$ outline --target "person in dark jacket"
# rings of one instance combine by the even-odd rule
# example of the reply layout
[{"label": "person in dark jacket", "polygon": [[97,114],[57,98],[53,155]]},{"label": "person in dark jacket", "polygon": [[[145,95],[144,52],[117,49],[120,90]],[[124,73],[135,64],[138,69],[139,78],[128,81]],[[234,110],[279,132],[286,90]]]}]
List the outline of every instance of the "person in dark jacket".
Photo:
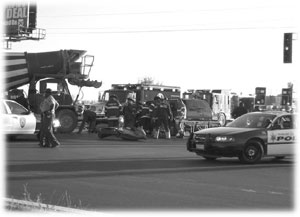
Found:
[{"label": "person in dark jacket", "polygon": [[82,131],[85,124],[86,123],[90,124],[89,125],[89,127],[88,132],[90,133],[94,132],[96,124],[96,114],[95,110],[96,110],[95,106],[91,106],[90,109],[85,110],[83,113],[83,119],[81,124],[79,128],[79,131],[76,133],[80,134]]},{"label": "person in dark jacket", "polygon": [[124,127],[133,130],[135,130],[136,126],[136,120],[137,110],[134,98],[130,95],[127,98],[127,100],[123,107],[124,123]]},{"label": "person in dark jacket", "polygon": [[119,125],[119,118],[121,114],[122,108],[122,106],[117,98],[117,96],[115,95],[111,95],[105,106],[105,114],[107,118],[108,122],[108,126],[111,127],[118,127]]},{"label": "person in dark jacket", "polygon": [[140,104],[138,112],[139,120],[140,125],[142,126],[146,133],[151,134],[153,129],[151,122],[152,114],[154,106],[154,105],[151,101],[147,101]]},{"label": "person in dark jacket", "polygon": [[156,98],[158,101],[157,105],[155,106],[155,110],[154,114],[157,119],[156,124],[154,136],[157,140],[158,139],[160,130],[160,127],[163,126],[165,130],[166,138],[169,139],[171,138],[170,132],[170,128],[169,121],[173,119],[172,111],[168,102],[164,100],[164,96],[160,93],[159,93]]}]

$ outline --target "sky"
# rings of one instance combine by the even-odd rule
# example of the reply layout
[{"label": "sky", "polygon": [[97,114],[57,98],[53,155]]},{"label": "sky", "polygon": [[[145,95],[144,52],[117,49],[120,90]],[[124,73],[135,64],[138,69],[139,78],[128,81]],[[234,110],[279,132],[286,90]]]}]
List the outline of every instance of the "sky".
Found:
[{"label": "sky", "polygon": [[34,41],[23,41],[12,44],[12,51],[42,52],[66,49],[80,49],[87,50],[87,54],[94,55],[95,61],[90,75],[90,79],[104,82],[100,89],[84,88],[84,99],[97,99],[98,91],[109,89],[112,83],[135,83],[146,77],[152,77],[155,82],[170,86],[179,86],[183,92],[188,89],[230,89],[235,93],[254,94],[256,87],[267,87],[267,95],[276,95],[281,93],[281,89],[287,87],[287,82],[292,82],[297,90],[296,74],[299,70],[299,40],[293,41],[293,64],[283,64],[283,36],[285,32],[293,32],[297,39],[298,25],[296,15],[298,11],[296,1],[286,0],[195,0],[89,0],[83,1],[73,0],[71,1],[37,1],[37,27],[46,30],[46,40]]}]

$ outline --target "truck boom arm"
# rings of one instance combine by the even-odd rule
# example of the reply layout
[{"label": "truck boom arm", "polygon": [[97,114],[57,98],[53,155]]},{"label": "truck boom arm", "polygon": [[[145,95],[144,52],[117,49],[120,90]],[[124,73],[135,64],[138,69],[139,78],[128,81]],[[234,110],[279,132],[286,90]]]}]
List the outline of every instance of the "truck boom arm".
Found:
[{"label": "truck boom arm", "polygon": [[57,51],[38,53],[17,53],[9,52],[5,53],[6,89],[8,90],[22,86],[31,82],[36,82],[41,79],[45,78],[49,78],[68,79],[69,83],[81,87],[85,86],[99,88],[102,83],[97,81],[93,81],[87,80],[89,75],[82,73],[82,67],[81,62],[75,62],[79,59],[87,52],[83,50],[61,50]]}]

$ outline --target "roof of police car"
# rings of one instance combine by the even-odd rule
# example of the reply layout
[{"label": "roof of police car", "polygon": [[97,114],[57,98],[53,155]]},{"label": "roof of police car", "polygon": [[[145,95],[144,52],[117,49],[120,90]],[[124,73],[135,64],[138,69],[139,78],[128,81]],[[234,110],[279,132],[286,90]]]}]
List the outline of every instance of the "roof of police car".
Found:
[{"label": "roof of police car", "polygon": [[284,111],[275,111],[269,110],[267,111],[260,111],[252,112],[250,113],[265,114],[270,114],[278,116],[292,114]]}]

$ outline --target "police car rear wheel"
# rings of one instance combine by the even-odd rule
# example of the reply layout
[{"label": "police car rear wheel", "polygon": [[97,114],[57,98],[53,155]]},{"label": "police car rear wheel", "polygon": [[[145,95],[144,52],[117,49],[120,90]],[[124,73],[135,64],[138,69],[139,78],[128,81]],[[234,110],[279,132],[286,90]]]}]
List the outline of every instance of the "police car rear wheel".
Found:
[{"label": "police car rear wheel", "polygon": [[256,163],[261,160],[263,153],[262,149],[261,148],[261,144],[257,141],[251,141],[247,143],[243,151],[239,156],[239,160],[243,163],[252,164]]}]

